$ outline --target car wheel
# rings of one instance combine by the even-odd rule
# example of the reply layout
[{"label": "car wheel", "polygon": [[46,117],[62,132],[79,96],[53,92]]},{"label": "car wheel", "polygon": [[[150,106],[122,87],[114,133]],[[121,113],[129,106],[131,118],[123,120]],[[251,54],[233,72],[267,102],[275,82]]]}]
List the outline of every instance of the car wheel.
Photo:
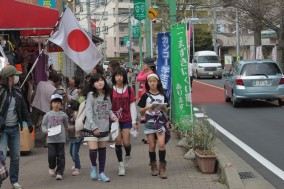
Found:
[{"label": "car wheel", "polygon": [[218,79],[222,79],[222,76],[218,76]]},{"label": "car wheel", "polygon": [[196,78],[199,79],[200,79],[200,77],[197,71],[196,72]]},{"label": "car wheel", "polygon": [[278,99],[278,103],[281,108],[284,104],[282,100],[280,99]]},{"label": "car wheel", "polygon": [[233,107],[235,108],[239,107],[241,102],[236,98],[235,99],[234,94],[232,94],[233,98],[232,99]]},{"label": "car wheel", "polygon": [[231,98],[229,97],[228,97],[226,88],[224,86],[224,92],[225,102],[231,102]]}]

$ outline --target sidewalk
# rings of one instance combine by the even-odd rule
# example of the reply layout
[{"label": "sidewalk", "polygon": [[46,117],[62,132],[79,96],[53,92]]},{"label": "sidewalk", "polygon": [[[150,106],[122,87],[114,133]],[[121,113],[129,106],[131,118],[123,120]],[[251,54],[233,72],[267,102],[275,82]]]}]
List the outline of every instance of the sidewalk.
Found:
[{"label": "sidewalk", "polygon": [[[126,176],[117,176],[118,168],[118,164],[115,153],[115,150],[108,147],[107,150],[106,174],[110,177],[111,181],[110,183],[103,183],[99,181],[93,181],[89,179],[90,162],[87,146],[83,145],[82,144],[80,153],[82,168],[82,173],[78,176],[71,176],[71,168],[73,164],[68,151],[68,145],[66,145],[66,167],[63,181],[58,181],[48,175],[47,149],[42,147],[34,148],[31,154],[21,157],[20,170],[20,178],[19,183],[26,189],[94,189],[92,188],[108,189],[112,188],[121,189],[176,189],[227,189],[227,186],[218,182],[219,178],[217,174],[202,174],[199,170],[194,161],[184,159],[183,156],[186,152],[181,148],[175,146],[179,140],[179,139],[176,133],[172,131],[172,138],[167,145],[167,152],[166,159],[168,163],[167,168],[168,179],[162,179],[157,176],[156,177],[150,176],[150,170],[148,152],[148,145],[142,143],[142,128],[140,125],[140,137],[136,140],[132,140],[132,158],[129,164],[129,167],[126,172]],[[5,180],[2,186],[3,189],[7,189],[11,188],[9,180]]]}]

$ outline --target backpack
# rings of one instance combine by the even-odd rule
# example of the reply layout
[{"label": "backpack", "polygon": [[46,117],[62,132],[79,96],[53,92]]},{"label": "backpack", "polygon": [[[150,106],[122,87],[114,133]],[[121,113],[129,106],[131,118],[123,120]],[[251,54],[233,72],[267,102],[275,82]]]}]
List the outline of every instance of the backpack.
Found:
[{"label": "backpack", "polygon": [[85,112],[86,106],[86,100],[85,100],[80,104],[77,116],[75,122],[75,131],[79,131],[84,129],[84,125],[86,120],[86,110]]}]

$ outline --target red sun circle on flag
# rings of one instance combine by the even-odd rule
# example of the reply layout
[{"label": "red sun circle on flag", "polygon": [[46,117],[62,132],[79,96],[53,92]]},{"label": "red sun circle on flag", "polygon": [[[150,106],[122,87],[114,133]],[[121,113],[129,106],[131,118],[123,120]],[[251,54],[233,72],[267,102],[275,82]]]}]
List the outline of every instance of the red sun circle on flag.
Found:
[{"label": "red sun circle on flag", "polygon": [[89,47],[90,43],[89,39],[88,38],[85,34],[85,33],[78,29],[75,29],[70,32],[68,36],[68,44],[71,49],[77,52],[81,52],[86,50]]}]

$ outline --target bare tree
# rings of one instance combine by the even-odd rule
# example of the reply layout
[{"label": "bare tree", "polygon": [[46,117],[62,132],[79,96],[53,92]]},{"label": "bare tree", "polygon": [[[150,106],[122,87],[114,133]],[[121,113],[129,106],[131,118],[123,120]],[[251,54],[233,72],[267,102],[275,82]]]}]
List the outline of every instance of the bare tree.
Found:
[{"label": "bare tree", "polygon": [[261,45],[261,30],[268,29],[274,30],[277,34],[278,38],[278,61],[283,71],[284,71],[284,12],[284,0],[268,0],[270,1],[264,0],[219,0],[219,4],[227,8],[232,7],[239,10],[241,13],[239,18],[240,20],[240,25],[244,28],[251,29],[254,33],[254,45],[257,46]]}]

